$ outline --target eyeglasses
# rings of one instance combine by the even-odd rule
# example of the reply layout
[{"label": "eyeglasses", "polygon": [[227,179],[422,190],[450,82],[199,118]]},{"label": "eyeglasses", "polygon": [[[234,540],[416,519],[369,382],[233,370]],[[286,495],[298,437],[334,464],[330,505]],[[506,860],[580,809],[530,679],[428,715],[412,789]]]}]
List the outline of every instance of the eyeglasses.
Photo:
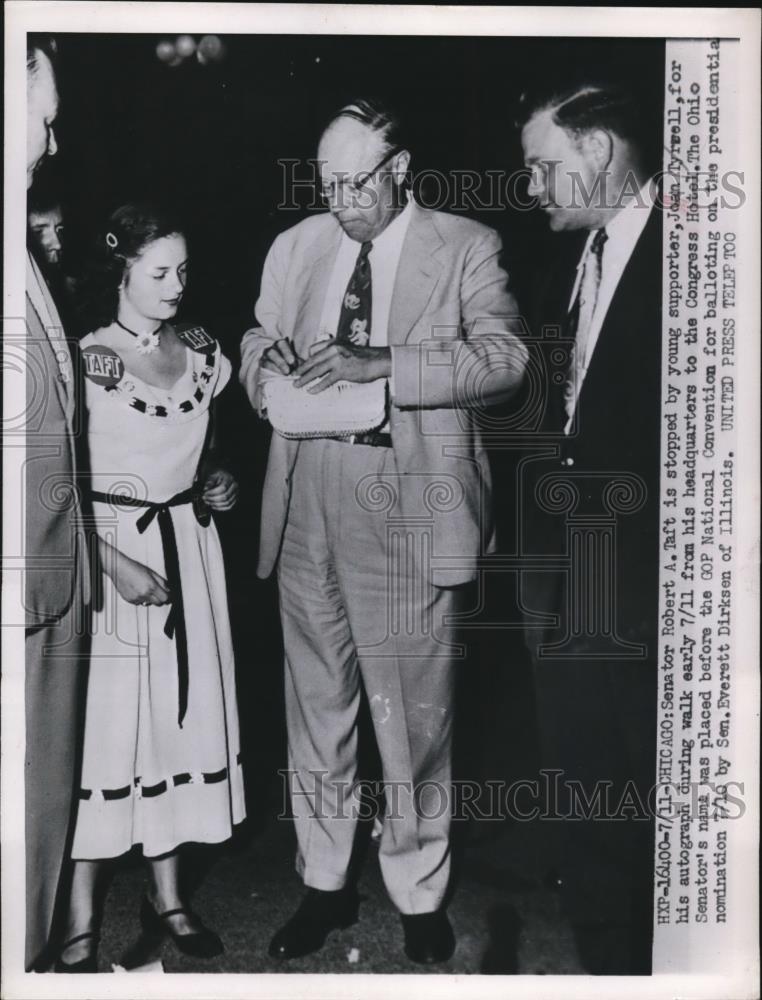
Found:
[{"label": "eyeglasses", "polygon": [[369,171],[358,174],[353,181],[338,180],[333,182],[328,186],[324,186],[321,191],[322,198],[326,201],[332,201],[338,188],[345,191],[351,200],[357,201],[362,194],[364,189],[378,172],[405,147],[395,146],[386,154],[384,158]]}]

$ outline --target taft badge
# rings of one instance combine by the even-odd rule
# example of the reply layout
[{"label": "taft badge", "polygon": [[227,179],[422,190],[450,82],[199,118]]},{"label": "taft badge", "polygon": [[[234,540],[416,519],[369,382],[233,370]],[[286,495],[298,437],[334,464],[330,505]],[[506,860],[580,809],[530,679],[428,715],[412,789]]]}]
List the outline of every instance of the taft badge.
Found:
[{"label": "taft badge", "polygon": [[189,348],[194,351],[201,353],[207,353],[215,347],[216,343],[215,339],[208,334],[201,326],[188,326],[186,327],[176,327],[175,332],[179,339]]},{"label": "taft badge", "polygon": [[82,355],[86,377],[99,386],[109,388],[116,386],[121,380],[124,374],[124,365],[118,354],[109,347],[98,345],[92,345],[82,350]]}]

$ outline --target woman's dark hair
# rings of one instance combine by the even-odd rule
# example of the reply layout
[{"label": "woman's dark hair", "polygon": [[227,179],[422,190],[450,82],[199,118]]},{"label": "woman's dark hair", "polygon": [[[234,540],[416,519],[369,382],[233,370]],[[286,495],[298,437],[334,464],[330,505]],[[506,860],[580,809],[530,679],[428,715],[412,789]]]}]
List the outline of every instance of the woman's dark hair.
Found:
[{"label": "woman's dark hair", "polygon": [[127,270],[151,244],[165,237],[184,234],[184,227],[174,215],[147,203],[129,203],[118,208],[110,215],[104,227],[96,236],[80,286],[79,307],[82,329],[92,330],[111,324],[117,316],[120,286]]}]

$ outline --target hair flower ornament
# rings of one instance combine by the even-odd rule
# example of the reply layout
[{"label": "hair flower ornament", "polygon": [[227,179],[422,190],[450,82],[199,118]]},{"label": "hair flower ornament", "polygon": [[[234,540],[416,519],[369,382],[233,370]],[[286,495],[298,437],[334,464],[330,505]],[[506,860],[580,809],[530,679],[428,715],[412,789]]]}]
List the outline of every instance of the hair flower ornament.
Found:
[{"label": "hair flower ornament", "polygon": [[105,240],[109,248],[113,250],[118,247],[118,240],[116,236],[110,231],[108,231],[105,236]]}]

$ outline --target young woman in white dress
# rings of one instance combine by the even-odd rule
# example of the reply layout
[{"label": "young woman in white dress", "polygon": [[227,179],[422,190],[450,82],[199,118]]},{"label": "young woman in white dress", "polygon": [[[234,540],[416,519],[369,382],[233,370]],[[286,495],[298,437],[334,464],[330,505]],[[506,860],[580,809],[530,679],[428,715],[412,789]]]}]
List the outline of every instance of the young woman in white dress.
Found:
[{"label": "young woman in white dress", "polygon": [[150,876],[140,915],[144,932],[156,939],[169,935],[183,952],[206,958],[222,951],[222,942],[187,906],[181,875],[182,844],[224,842],[245,816],[232,648],[221,547],[210,511],[228,511],[236,501],[237,485],[231,474],[214,463],[211,404],[230,378],[231,367],[215,340],[199,327],[171,325],[186,287],[187,247],[181,228],[150,207],[127,204],[111,215],[88,280],[97,328],[82,340],[90,476],[89,493],[95,525],[98,569],[93,582],[92,631],[82,770],[72,854],[74,862],[68,924],[56,971],[96,972],[99,918],[97,900],[102,863],[141,845]]}]

